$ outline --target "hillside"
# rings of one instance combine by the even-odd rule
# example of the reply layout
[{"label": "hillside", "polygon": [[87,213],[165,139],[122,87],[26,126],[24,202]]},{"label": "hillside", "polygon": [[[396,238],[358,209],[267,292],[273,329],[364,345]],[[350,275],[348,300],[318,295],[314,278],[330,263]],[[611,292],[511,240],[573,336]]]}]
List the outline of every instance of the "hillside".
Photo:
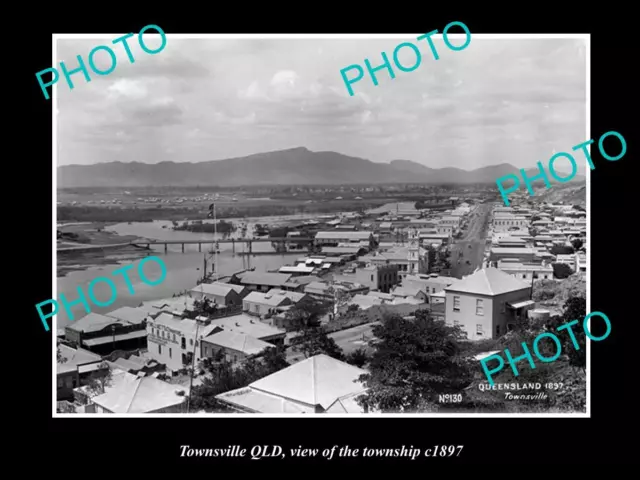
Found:
[{"label": "hillside", "polygon": [[553,184],[553,188],[540,191],[536,196],[537,200],[556,204],[560,202],[570,205],[579,205],[586,208],[586,184],[574,184],[571,182],[566,185]]},{"label": "hillside", "polygon": [[154,164],[113,162],[90,165],[73,165],[57,167],[58,188],[95,187],[142,187],[220,185],[230,186],[275,185],[314,185],[405,183],[461,184],[470,183],[493,183],[499,177],[508,173],[517,173],[518,169],[510,164],[502,164],[469,171],[455,168],[433,169],[412,161],[404,160],[395,160],[389,163],[377,163],[361,158],[353,157],[330,151],[314,152],[303,147],[257,154],[244,157],[197,163],[184,163],[164,162]]}]

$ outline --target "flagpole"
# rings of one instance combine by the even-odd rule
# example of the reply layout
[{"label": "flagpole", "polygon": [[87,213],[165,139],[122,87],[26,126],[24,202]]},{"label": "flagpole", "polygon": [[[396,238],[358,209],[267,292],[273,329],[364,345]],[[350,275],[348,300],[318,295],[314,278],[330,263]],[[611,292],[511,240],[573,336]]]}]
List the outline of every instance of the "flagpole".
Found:
[{"label": "flagpole", "polygon": [[[215,248],[214,255],[214,281],[218,282],[218,271],[217,267],[218,261],[218,249],[216,244]],[[214,237],[217,237],[217,225],[216,210],[216,206],[214,202],[213,214],[214,216]]]}]

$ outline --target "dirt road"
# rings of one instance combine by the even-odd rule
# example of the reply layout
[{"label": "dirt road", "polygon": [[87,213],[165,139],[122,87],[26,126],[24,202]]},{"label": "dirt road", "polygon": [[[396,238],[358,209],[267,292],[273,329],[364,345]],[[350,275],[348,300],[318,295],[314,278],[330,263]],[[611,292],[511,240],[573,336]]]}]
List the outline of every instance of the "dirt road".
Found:
[{"label": "dirt road", "polygon": [[452,277],[460,278],[473,272],[476,268],[482,264],[483,258],[489,218],[493,204],[480,204],[470,219],[468,228],[461,239],[455,241],[451,249],[451,256],[450,260],[452,268],[451,273]]}]

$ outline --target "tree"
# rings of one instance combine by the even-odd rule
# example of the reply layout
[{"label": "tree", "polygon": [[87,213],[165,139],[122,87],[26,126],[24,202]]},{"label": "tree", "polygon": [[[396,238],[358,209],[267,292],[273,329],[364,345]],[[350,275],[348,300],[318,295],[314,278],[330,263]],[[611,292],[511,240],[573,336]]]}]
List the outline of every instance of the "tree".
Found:
[{"label": "tree", "polygon": [[285,313],[286,324],[290,325],[292,330],[300,331],[308,326],[319,326],[321,317],[326,314],[328,307],[325,303],[314,300],[312,301],[300,302]]},{"label": "tree", "polygon": [[247,386],[251,383],[289,366],[285,358],[285,352],[283,347],[272,347],[257,356],[251,357],[240,365],[227,361],[223,351],[219,350],[213,357],[206,358],[201,361],[200,367],[207,372],[202,384],[193,388],[191,394],[190,405],[195,411],[202,410],[209,412],[230,412],[229,408],[215,398],[216,395]]},{"label": "tree", "polygon": [[558,279],[566,279],[574,273],[570,266],[564,263],[553,263],[552,265],[554,272],[554,277]]},{"label": "tree", "polygon": [[570,255],[576,252],[572,246],[560,245],[555,245],[550,249],[550,253],[554,255]]},{"label": "tree", "polygon": [[99,364],[98,369],[88,377],[86,385],[90,397],[91,397],[105,393],[107,387],[112,385],[112,373],[108,364],[104,361]]},{"label": "tree", "polygon": [[347,309],[347,313],[352,314],[358,313],[360,310],[360,306],[357,304],[350,304]]},{"label": "tree", "polygon": [[430,246],[427,248],[428,264],[430,273],[432,270],[436,265],[436,252],[434,248]]},{"label": "tree", "polygon": [[369,360],[369,356],[365,348],[361,347],[350,353],[345,356],[345,360],[346,362],[359,368],[362,368]]},{"label": "tree", "polygon": [[[573,327],[573,331],[579,332],[582,326],[582,322],[586,315],[586,298],[579,296],[569,298],[566,302],[565,301],[563,315],[550,319],[547,329],[553,331],[559,327],[574,320],[578,320],[577,328]],[[562,352],[567,355],[570,365],[577,368],[581,368],[584,372],[586,369],[586,336],[580,333],[574,334],[578,345],[580,349],[576,349],[568,332],[565,331],[555,335],[561,340]]]},{"label": "tree", "polygon": [[309,358],[319,354],[325,354],[337,360],[344,360],[344,354],[342,350],[332,338],[328,337],[322,326],[311,326],[303,329],[298,336],[293,339],[293,350],[303,354],[305,358]]},{"label": "tree", "polygon": [[477,363],[461,349],[461,342],[466,339],[466,334],[457,326],[448,326],[442,321],[434,320],[426,310],[418,310],[415,314],[415,320],[406,320],[397,315],[387,317],[382,320],[381,324],[374,327],[373,334],[377,340],[369,366],[370,373],[362,375],[360,379],[368,388],[368,392],[357,399],[363,407],[385,412],[412,411],[423,411],[432,409],[438,394],[459,393],[471,383]]},{"label": "tree", "polygon": [[578,238],[574,238],[571,242],[571,243],[573,247],[576,251],[581,249],[583,245],[584,244],[582,239]]},{"label": "tree", "polygon": [[67,358],[62,355],[59,344],[57,347],[57,363],[65,363],[67,360]]}]

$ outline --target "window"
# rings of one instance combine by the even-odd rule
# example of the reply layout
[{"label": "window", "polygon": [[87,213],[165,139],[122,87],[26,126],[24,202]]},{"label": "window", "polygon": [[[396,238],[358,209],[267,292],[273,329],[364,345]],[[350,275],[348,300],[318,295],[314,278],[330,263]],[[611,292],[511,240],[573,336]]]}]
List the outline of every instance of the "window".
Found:
[{"label": "window", "polygon": [[176,335],[174,334],[172,334],[172,341],[174,341],[175,343],[176,339]]},{"label": "window", "polygon": [[194,342],[193,339],[190,339],[190,344],[192,347]]},{"label": "window", "polygon": [[432,287],[432,294],[435,294],[436,292],[436,291],[435,287]]},{"label": "window", "polygon": [[162,352],[161,346],[159,343],[158,345],[158,352],[161,356]]},{"label": "window", "polygon": [[453,299],[453,311],[458,312],[460,311],[460,297],[458,296],[454,296]]},{"label": "window", "polygon": [[57,388],[63,388],[64,384],[63,377],[58,377],[57,380]]},{"label": "window", "polygon": [[173,349],[169,348],[169,357],[172,358],[172,350]]},{"label": "window", "polygon": [[476,334],[479,335],[483,335],[483,328],[482,324],[477,324],[476,327]]},{"label": "window", "polygon": [[186,341],[185,337],[182,337],[181,340],[181,345],[182,349],[186,349]]},{"label": "window", "polygon": [[371,282],[375,281],[374,280],[374,276],[372,273],[371,278]]},{"label": "window", "polygon": [[483,300],[481,299],[476,299],[476,315],[478,316],[482,316],[484,315],[484,311]]},{"label": "window", "polygon": [[500,334],[500,325],[496,325],[496,336],[499,336]]},{"label": "window", "polygon": [[505,313],[506,311],[506,302],[501,302],[501,313]]}]

